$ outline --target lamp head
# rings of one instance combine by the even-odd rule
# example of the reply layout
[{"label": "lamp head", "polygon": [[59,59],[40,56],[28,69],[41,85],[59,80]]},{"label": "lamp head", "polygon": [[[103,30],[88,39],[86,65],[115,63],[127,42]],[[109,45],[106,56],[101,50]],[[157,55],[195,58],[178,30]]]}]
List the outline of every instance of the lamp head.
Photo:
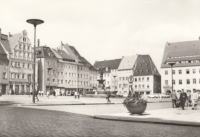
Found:
[{"label": "lamp head", "polygon": [[27,23],[29,23],[33,25],[35,26],[33,27],[35,27],[40,24],[44,23],[44,21],[39,19],[31,19],[27,20]]}]

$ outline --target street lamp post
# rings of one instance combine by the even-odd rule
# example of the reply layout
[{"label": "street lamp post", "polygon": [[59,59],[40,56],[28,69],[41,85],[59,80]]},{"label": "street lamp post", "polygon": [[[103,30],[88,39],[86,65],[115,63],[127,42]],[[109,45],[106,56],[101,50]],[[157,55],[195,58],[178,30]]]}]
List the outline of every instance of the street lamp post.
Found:
[{"label": "street lamp post", "polygon": [[172,93],[173,91],[173,65],[177,64],[173,62],[169,63],[168,63],[171,67],[172,79]]},{"label": "street lamp post", "polygon": [[25,22],[32,24],[33,26],[34,24],[34,61],[33,65],[34,63],[33,68],[33,97],[32,100],[34,104],[35,102],[35,65],[36,59],[35,54],[35,50],[36,36],[36,26],[45,22],[43,20],[35,19],[30,19]]},{"label": "street lamp post", "polygon": [[50,70],[54,68],[46,68],[48,69],[49,77],[49,95],[50,93]]},{"label": "street lamp post", "polygon": [[116,75],[113,75],[114,79],[114,93],[115,91],[115,81],[116,83],[115,79]]}]

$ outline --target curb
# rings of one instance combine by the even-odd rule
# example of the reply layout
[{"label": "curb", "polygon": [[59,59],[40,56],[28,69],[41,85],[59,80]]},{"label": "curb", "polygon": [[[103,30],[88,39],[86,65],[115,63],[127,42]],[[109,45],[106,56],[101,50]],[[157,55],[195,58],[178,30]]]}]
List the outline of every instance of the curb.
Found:
[{"label": "curb", "polygon": [[121,121],[130,122],[134,122],[147,123],[162,124],[176,125],[185,126],[195,126],[200,127],[200,123],[194,122],[181,121],[173,120],[162,120],[158,118],[144,118],[146,119],[142,118],[129,118],[127,117],[113,116],[97,115],[95,116],[93,116],[93,118],[105,120]]},{"label": "curb", "polygon": [[13,106],[60,106],[63,105],[61,106],[68,105],[112,105],[116,103],[68,103],[66,104],[10,104]]}]

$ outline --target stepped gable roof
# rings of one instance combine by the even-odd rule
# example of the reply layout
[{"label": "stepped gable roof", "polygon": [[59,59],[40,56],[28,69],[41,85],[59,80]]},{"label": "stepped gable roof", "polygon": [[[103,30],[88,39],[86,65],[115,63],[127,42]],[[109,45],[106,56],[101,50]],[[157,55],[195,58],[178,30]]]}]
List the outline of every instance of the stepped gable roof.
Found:
[{"label": "stepped gable roof", "polygon": [[115,60],[111,60],[99,61],[95,62],[94,67],[97,68],[101,68],[101,64],[103,67],[108,67],[110,69],[118,69],[120,63],[122,59],[113,59]]},{"label": "stepped gable roof", "polygon": [[134,70],[134,76],[140,76],[155,75],[160,76],[160,74],[157,69],[150,56],[148,55],[138,55],[138,57],[136,61],[136,66]]},{"label": "stepped gable roof", "polygon": [[4,49],[2,44],[0,42],[0,59],[8,60],[7,55]]},{"label": "stepped gable roof", "polygon": [[[161,68],[170,68],[171,66],[165,63],[167,62],[171,62],[186,61],[196,60],[200,60],[200,40],[196,40],[194,41],[187,41],[181,42],[169,43],[167,42],[165,46],[163,57],[161,65]],[[178,67],[195,66],[199,66],[200,64],[200,62],[196,62],[194,63],[178,63],[174,65],[174,67]]]},{"label": "stepped gable roof", "polygon": [[67,54],[71,56],[74,60],[80,61],[78,58],[71,49],[68,44],[64,44],[62,45],[65,49]]},{"label": "stepped gable roof", "polygon": [[8,38],[8,36],[4,34],[1,34],[1,42],[4,47],[5,48],[7,52],[11,52],[10,46]]},{"label": "stepped gable roof", "polygon": [[40,54],[36,57],[39,58],[52,58],[57,59],[56,55],[54,53],[50,47],[42,46],[38,47],[36,47],[36,51],[40,51]]},{"label": "stepped gable roof", "polygon": [[127,56],[123,57],[119,66],[118,70],[122,70],[133,69],[134,66],[137,59],[137,55],[133,55],[135,56]]}]

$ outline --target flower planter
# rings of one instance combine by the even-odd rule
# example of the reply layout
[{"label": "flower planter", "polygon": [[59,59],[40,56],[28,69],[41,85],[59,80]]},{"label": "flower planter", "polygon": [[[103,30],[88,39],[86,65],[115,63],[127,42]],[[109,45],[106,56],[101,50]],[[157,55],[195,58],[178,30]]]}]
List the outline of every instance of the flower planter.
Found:
[{"label": "flower planter", "polygon": [[130,102],[126,104],[126,107],[131,114],[141,114],[146,110],[147,104],[146,102],[142,102],[136,103]]}]

